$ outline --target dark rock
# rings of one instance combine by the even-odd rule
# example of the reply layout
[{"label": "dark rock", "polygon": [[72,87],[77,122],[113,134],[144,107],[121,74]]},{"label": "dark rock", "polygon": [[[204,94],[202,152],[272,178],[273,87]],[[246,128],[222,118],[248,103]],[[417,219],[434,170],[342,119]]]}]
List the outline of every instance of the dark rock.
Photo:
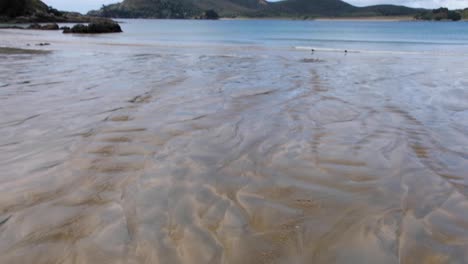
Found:
[{"label": "dark rock", "polygon": [[39,30],[43,27],[39,24],[35,23],[36,24],[31,24],[28,28],[28,29],[32,29]]},{"label": "dark rock", "polygon": [[0,29],[25,29],[24,27],[18,26],[0,26]]},{"label": "dark rock", "polygon": [[119,24],[113,21],[100,21],[102,22],[97,22],[91,23],[87,25],[79,24],[76,25],[71,28],[64,29],[63,33],[87,34],[111,33],[117,33],[122,32],[121,28]]},{"label": "dark rock", "polygon": [[17,48],[6,48],[0,47],[0,54],[45,54],[50,53],[50,51],[42,50],[23,49]]},{"label": "dark rock", "polygon": [[84,34],[88,33],[88,26],[82,24],[78,24],[68,29],[66,29],[62,32],[65,33],[79,33]]},{"label": "dark rock", "polygon": [[59,30],[59,28],[58,24],[54,23],[51,24],[41,25],[37,23],[35,23],[31,25],[26,29],[41,30]]},{"label": "dark rock", "polygon": [[107,33],[122,32],[121,28],[119,24],[115,22],[106,22],[102,23],[92,23],[88,25],[89,34],[90,33]]},{"label": "dark rock", "polygon": [[49,24],[42,26],[42,30],[59,30],[59,28],[58,24],[54,23],[53,24]]}]

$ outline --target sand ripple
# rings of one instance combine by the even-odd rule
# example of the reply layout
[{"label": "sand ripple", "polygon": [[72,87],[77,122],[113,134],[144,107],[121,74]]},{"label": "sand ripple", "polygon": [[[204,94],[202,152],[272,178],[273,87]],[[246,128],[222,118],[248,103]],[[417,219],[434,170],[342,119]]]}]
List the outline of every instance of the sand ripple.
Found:
[{"label": "sand ripple", "polygon": [[[431,62],[417,57],[400,58],[393,55],[341,56],[332,53],[319,58],[321,63],[302,63],[306,54],[299,52],[272,52],[221,54],[217,51],[145,50],[136,49],[132,52],[106,51],[76,55],[60,52],[45,54],[2,55],[0,62],[0,115],[0,263],[466,263],[468,242],[468,163],[466,117],[467,103],[456,96],[467,96],[462,88],[444,89],[451,81],[463,79],[467,72],[441,73]],[[457,63],[458,58],[445,58],[448,66]]]}]

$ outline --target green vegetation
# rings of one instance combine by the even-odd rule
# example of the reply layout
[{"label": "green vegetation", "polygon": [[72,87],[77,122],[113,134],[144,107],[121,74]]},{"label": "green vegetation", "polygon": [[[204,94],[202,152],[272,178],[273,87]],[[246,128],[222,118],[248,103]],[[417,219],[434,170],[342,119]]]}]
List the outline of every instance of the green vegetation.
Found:
[{"label": "green vegetation", "polygon": [[205,10],[212,10],[217,13],[221,17],[279,17],[302,18],[331,17],[354,17],[387,16],[413,16],[422,10],[405,7],[390,5],[381,5],[366,7],[356,7],[340,0],[287,0],[276,2],[270,2],[263,0],[124,0],[123,2],[104,6],[99,10],[95,11],[91,11],[88,15],[108,17],[133,18],[197,18],[204,17]]},{"label": "green vegetation", "polygon": [[468,8],[467,8],[463,10],[461,10],[462,19],[467,20],[468,20]]},{"label": "green vegetation", "polygon": [[273,2],[269,4],[269,8],[266,9],[266,11],[283,16],[304,16],[304,15],[317,17],[322,16],[328,16],[332,17],[337,16],[342,16],[346,14],[351,14],[359,9],[359,8],[353,6],[340,0],[289,0],[287,1]]},{"label": "green vegetation", "polygon": [[440,21],[445,20],[458,21],[462,19],[462,14],[461,16],[460,12],[448,10],[447,8],[440,8],[430,11],[425,11],[415,16],[415,19],[420,20]]},{"label": "green vegetation", "polygon": [[216,20],[219,19],[219,16],[217,12],[213,10],[208,10],[204,12],[201,18],[202,19]]},{"label": "green vegetation", "polygon": [[21,17],[21,19],[16,22],[27,22],[28,18],[34,18],[30,20],[35,22],[39,22],[60,21],[65,19],[66,12],[62,12],[54,8],[48,6],[40,0],[0,0],[0,21],[9,21],[16,18]]},{"label": "green vegetation", "polygon": [[78,13],[60,11],[54,8],[48,6],[40,0],[0,0],[0,22],[13,23],[34,23],[57,22],[70,22],[83,23],[104,21],[108,21],[108,19],[85,16]]},{"label": "green vegetation", "polygon": [[108,17],[117,17],[124,18],[141,17],[145,18],[149,17],[160,18],[187,18],[198,14],[198,9],[196,13],[194,6],[185,4],[184,1],[158,0],[148,0],[146,1],[124,1],[123,3],[104,6],[98,11],[92,11],[87,14]]},{"label": "green vegetation", "polygon": [[49,7],[42,2],[38,0],[0,0],[0,16],[9,17],[13,17],[31,15],[35,13],[40,12],[49,13]]},{"label": "green vegetation", "polygon": [[361,12],[361,13],[365,12],[370,15],[374,13],[374,16],[412,16],[418,12],[422,12],[422,9],[416,9],[403,6],[387,5],[377,5],[375,6],[370,6],[361,8],[359,12]]},{"label": "green vegetation", "polygon": [[[171,18],[182,19],[189,18],[216,19],[220,17],[278,17],[308,19],[322,17],[363,17],[412,16],[419,20],[453,20],[468,19],[468,9],[463,10],[451,11],[446,8],[441,8],[432,10],[418,9],[392,5],[380,5],[364,7],[356,7],[340,0],[285,0],[277,2],[269,2],[265,0],[123,0],[123,2],[109,5],[103,5],[101,9],[88,12],[89,16],[125,18]],[[62,12],[48,6],[39,0],[0,0],[0,21],[8,21],[14,18],[16,22],[84,22],[93,20],[89,17],[83,16],[77,13]]]}]

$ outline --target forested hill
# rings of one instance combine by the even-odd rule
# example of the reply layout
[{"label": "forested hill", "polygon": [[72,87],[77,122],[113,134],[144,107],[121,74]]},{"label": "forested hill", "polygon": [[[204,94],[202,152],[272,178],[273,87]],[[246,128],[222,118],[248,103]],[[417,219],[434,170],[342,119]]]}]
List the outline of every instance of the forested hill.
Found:
[{"label": "forested hill", "polygon": [[99,10],[88,13],[92,15],[110,17],[133,18],[191,18],[199,16],[206,10],[214,10],[222,17],[291,17],[289,18],[340,17],[391,16],[413,16],[422,10],[400,6],[390,5],[383,5],[364,7],[356,7],[340,0],[286,0],[278,2],[270,2],[263,0],[124,0],[123,2],[104,6]]},{"label": "forested hill", "polygon": [[38,0],[0,0],[0,16],[8,17],[12,17],[32,15],[36,13],[41,12],[47,13],[49,9],[47,5],[42,2]]},{"label": "forested hill", "polygon": [[96,18],[85,16],[75,12],[70,12],[60,11],[52,7],[47,6],[45,3],[39,0],[0,0],[0,22],[13,23],[60,22],[79,22],[104,21],[108,19]]}]

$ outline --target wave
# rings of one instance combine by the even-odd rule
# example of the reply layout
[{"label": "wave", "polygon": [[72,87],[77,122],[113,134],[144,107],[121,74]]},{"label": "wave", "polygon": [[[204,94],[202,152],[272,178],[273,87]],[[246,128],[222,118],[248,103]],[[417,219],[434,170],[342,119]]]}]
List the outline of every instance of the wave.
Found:
[{"label": "wave", "polygon": [[443,51],[426,50],[416,51],[392,50],[377,50],[355,49],[333,48],[325,48],[310,46],[294,46],[293,48],[297,50],[311,51],[318,52],[327,52],[344,53],[342,52],[351,53],[377,54],[405,55],[428,55],[449,56],[468,56],[468,52]]},{"label": "wave", "polygon": [[407,40],[366,40],[344,39],[319,39],[297,38],[265,38],[262,40],[283,41],[296,41],[309,42],[332,43],[355,43],[378,44],[391,44],[414,45],[444,45],[453,46],[468,45],[468,42],[457,42],[449,41],[451,42],[440,40],[442,41],[427,41],[413,40],[415,41]]}]

